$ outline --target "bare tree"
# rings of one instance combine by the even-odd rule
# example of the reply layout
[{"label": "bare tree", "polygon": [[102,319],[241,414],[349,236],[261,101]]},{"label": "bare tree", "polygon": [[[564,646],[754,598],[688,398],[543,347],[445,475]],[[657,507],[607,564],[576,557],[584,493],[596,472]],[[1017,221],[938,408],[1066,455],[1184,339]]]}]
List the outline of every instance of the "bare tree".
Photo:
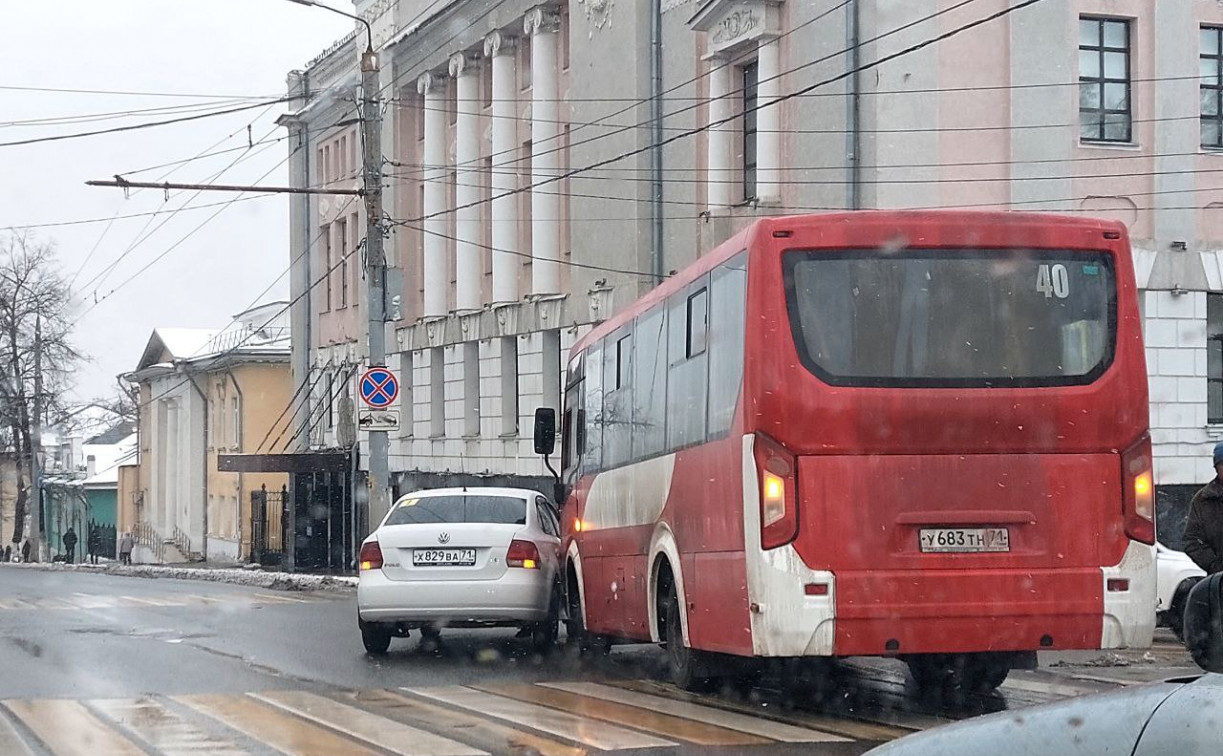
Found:
[{"label": "bare tree", "polygon": [[64,399],[74,368],[83,358],[70,341],[74,317],[70,286],[59,270],[53,245],[35,239],[28,234],[11,231],[0,238],[0,428],[5,429],[0,438],[22,463],[19,470],[13,543],[23,541],[27,504],[32,486],[34,463],[40,440],[35,437],[35,429],[48,419],[69,414]]}]

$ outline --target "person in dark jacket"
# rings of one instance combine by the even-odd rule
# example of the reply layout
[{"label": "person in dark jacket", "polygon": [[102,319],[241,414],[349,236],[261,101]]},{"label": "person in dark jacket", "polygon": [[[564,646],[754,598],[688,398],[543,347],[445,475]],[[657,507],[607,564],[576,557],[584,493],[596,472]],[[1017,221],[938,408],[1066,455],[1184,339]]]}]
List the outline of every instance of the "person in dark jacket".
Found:
[{"label": "person in dark jacket", "polygon": [[74,563],[75,552],[75,548],[78,541],[78,537],[72,527],[69,527],[62,537],[62,542],[65,552],[65,561],[70,564]]},{"label": "person in dark jacket", "polygon": [[1217,477],[1197,492],[1192,499],[1183,538],[1184,552],[1208,574],[1223,572],[1223,441],[1214,446],[1213,459]]}]

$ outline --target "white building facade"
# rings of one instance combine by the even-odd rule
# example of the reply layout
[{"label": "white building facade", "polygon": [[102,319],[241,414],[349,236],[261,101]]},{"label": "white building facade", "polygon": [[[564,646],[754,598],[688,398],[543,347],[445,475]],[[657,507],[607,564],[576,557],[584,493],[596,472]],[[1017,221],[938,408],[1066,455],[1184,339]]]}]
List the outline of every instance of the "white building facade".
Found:
[{"label": "white building facade", "polygon": [[[566,0],[542,4],[532,0],[358,0],[353,7],[373,23],[381,67],[389,278],[388,362],[402,376],[401,426],[392,443],[392,473],[399,491],[443,482],[514,482],[545,486],[550,478],[530,450],[529,419],[536,406],[559,406],[564,353],[583,330],[643,294],[665,273],[683,267],[757,217],[849,208],[998,208],[1095,215],[1125,221],[1133,238],[1147,342],[1156,484],[1165,529],[1176,542],[1188,496],[1211,477],[1210,447],[1223,433],[1223,182],[1216,179],[1223,155],[1223,5],[1205,0],[1049,0],[1016,10],[1008,0],[883,2],[812,3],[793,0]],[[312,387],[297,413],[305,445],[323,448],[361,439],[343,426],[355,407],[351,376],[366,361],[359,254],[365,217],[350,197],[303,198],[294,203],[295,381]],[[365,33],[355,33],[290,78],[293,174],[302,185],[359,187],[356,68]]]}]

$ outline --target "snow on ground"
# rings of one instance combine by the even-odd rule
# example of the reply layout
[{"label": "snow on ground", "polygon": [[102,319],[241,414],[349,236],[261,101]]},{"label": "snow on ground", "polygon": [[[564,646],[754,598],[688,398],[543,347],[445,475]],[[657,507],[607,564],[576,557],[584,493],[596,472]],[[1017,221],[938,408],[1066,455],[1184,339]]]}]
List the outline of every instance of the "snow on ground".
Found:
[{"label": "snow on ground", "polygon": [[358,578],[351,576],[326,576],[240,568],[208,568],[161,565],[120,565],[112,562],[105,564],[13,564],[8,566],[30,569],[39,569],[57,571],[85,571],[136,577],[174,579],[199,580],[286,591],[318,591],[322,590],[347,591],[356,587]]}]

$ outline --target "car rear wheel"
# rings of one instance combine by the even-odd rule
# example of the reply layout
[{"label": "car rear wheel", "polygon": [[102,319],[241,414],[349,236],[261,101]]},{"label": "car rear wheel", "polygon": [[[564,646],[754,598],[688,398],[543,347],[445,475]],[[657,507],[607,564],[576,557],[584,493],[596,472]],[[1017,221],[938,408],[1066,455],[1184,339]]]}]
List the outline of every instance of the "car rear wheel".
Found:
[{"label": "car rear wheel", "polygon": [[368,655],[384,655],[389,648],[392,636],[392,628],[380,623],[359,621],[360,628],[363,644]]},{"label": "car rear wheel", "polygon": [[562,598],[559,586],[554,586],[549,605],[548,616],[546,620],[533,626],[531,636],[532,646],[538,652],[543,653],[552,649],[557,642],[560,610]]},{"label": "car rear wheel", "polygon": [[1179,584],[1171,601],[1171,605],[1165,615],[1167,625],[1179,641],[1183,642],[1185,604],[1186,598],[1191,590],[1201,579],[1200,577],[1192,577],[1184,580]]}]

